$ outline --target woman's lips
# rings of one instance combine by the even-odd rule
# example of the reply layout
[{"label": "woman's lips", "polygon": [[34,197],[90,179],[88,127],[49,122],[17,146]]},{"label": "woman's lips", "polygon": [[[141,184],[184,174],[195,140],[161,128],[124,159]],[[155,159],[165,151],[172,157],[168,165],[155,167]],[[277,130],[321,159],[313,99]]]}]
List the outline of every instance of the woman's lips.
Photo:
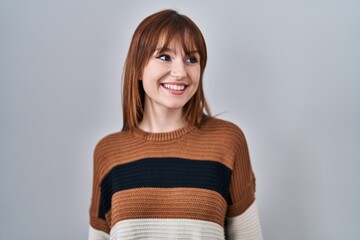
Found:
[{"label": "woman's lips", "polygon": [[185,90],[187,86],[186,84],[178,83],[175,84],[171,83],[161,83],[162,87],[166,89],[166,90],[172,94],[178,95],[182,94]]}]

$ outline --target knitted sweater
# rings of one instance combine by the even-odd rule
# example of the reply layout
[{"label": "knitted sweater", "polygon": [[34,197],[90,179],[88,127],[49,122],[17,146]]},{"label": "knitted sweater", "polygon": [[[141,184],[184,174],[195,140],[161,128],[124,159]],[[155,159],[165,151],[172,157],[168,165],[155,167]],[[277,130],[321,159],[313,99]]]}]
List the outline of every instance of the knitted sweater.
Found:
[{"label": "knitted sweater", "polygon": [[234,223],[244,220],[236,219],[253,205],[255,198],[255,178],[252,170],[246,141],[243,132],[235,125],[229,122],[214,118],[207,118],[200,128],[191,125],[169,133],[150,133],[137,129],[130,131],[123,131],[111,134],[100,140],[94,150],[94,171],[92,199],[90,209],[90,239],[225,239],[227,232],[234,237],[239,230]]}]

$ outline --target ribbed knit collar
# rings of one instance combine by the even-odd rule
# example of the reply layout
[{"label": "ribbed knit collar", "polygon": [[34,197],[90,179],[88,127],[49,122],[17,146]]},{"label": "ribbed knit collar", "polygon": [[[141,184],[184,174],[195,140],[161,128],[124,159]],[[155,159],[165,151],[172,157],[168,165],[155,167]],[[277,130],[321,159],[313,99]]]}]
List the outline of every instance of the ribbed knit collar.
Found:
[{"label": "ribbed knit collar", "polygon": [[173,140],[178,139],[185,135],[195,128],[195,126],[193,125],[188,125],[184,127],[176,130],[175,131],[159,133],[146,132],[138,128],[134,128],[132,131],[132,134],[137,137],[140,137],[148,141],[160,142],[169,141]]}]

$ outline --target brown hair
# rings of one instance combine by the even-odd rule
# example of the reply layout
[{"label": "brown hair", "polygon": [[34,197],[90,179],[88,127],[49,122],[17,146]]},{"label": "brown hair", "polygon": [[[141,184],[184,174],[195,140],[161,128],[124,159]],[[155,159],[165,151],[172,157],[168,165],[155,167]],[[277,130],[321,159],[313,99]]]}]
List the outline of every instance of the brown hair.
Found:
[{"label": "brown hair", "polygon": [[183,108],[184,115],[189,124],[200,126],[202,118],[206,115],[210,115],[210,111],[204,96],[202,81],[207,59],[207,53],[205,41],[201,32],[194,22],[186,16],[180,14],[173,10],[164,10],[149,16],[142,21],[136,29],[132,38],[127,57],[125,62],[123,76],[123,93],[122,97],[123,113],[123,130],[131,129],[138,126],[143,117],[145,94],[141,81],[142,71],[150,58],[156,49],[160,39],[165,39],[162,49],[166,49],[172,40],[176,40],[181,43],[185,53],[188,54],[193,50],[197,50],[200,56],[200,66],[201,70],[199,86],[193,97],[187,102]]}]

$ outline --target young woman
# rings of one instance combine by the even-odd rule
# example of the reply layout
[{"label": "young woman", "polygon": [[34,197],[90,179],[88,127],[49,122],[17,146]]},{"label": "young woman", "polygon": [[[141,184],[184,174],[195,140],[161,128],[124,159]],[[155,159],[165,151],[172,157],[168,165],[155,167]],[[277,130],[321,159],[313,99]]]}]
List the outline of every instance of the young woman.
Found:
[{"label": "young woman", "polygon": [[90,210],[90,230],[89,239],[217,239],[262,239],[255,199],[255,179],[251,166],[246,140],[241,130],[230,122],[211,117],[204,95],[202,83],[207,57],[205,41],[199,29],[191,19],[172,10],[164,10],[148,17],[142,21],[134,33],[126,60],[123,78],[123,129],[100,140],[94,151],[94,172],[92,200]]}]

